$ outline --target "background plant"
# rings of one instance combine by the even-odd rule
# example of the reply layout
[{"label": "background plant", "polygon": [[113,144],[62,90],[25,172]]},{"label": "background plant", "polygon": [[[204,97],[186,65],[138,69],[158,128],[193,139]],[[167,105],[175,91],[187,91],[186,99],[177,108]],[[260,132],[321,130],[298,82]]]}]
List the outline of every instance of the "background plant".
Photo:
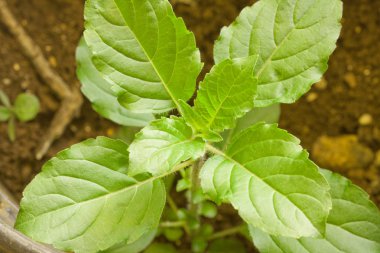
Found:
[{"label": "background plant", "polygon": [[15,121],[16,119],[22,122],[27,122],[33,120],[37,115],[39,111],[40,107],[39,99],[32,94],[28,93],[23,93],[18,95],[15,100],[14,104],[12,105],[8,96],[4,92],[0,90],[0,101],[2,105],[0,108],[0,122],[8,122],[8,136],[11,141],[14,141],[16,137],[15,128]]},{"label": "background plant", "polygon": [[[83,84],[83,91],[100,114],[120,124],[143,127],[129,147],[125,142],[102,137],[85,141],[62,152],[45,164],[43,170],[25,191],[16,228],[35,239],[68,251],[83,252],[107,252],[140,251],[153,239],[157,229],[169,240],[177,241],[186,233],[193,238],[192,248],[194,252],[204,252],[209,240],[244,230],[240,227],[214,234],[211,227],[201,224],[201,215],[212,219],[217,211],[211,202],[232,204],[249,228],[256,246],[263,252],[321,252],[376,252],[380,250],[379,227],[379,212],[364,193],[340,176],[321,170],[308,158],[308,154],[299,144],[299,140],[274,124],[260,122],[244,129],[251,118],[243,118],[252,109],[293,102],[310,89],[311,85],[321,78],[339,35],[342,4],[339,0],[295,1],[262,0],[253,6],[246,8],[230,27],[224,28],[215,46],[215,66],[200,84],[193,107],[186,103],[193,95],[196,87],[196,80],[202,66],[193,35],[186,28],[182,20],[177,18],[166,0],[107,1],[87,0],[85,9],[86,31],[78,50],[78,74]],[[176,191],[185,191],[189,203],[186,208],[178,208],[168,193],[175,182]],[[163,246],[170,252],[169,245],[154,244],[146,251],[157,252]],[[159,222],[166,202],[171,209],[165,211],[163,222]],[[177,183],[172,179],[177,173],[182,177]],[[209,247],[209,251],[217,247],[216,243]],[[176,108],[181,116],[171,112]],[[170,117],[159,116],[174,114]]]}]

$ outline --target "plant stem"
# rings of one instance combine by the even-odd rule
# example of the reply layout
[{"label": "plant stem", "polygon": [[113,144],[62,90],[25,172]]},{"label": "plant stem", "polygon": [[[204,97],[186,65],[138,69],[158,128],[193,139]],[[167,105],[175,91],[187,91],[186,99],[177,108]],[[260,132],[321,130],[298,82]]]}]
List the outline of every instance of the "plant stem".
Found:
[{"label": "plant stem", "polygon": [[205,156],[200,159],[192,166],[191,171],[191,193],[190,210],[195,214],[196,214],[198,206],[199,205],[194,204],[194,197],[197,191],[200,187],[200,179],[199,177],[200,171],[206,159],[206,157]]},{"label": "plant stem", "polygon": [[[167,198],[167,202],[170,207],[175,213],[177,219],[179,219],[178,215],[179,209],[171,196],[168,194]],[[190,235],[190,230],[186,222],[184,221],[175,221],[177,222],[172,222],[170,223],[176,224],[174,223],[181,224],[180,226],[183,227],[186,233],[186,234]],[[169,222],[164,222],[160,224],[162,225],[161,226],[166,223],[167,225]]]},{"label": "plant stem", "polygon": [[209,144],[206,144],[206,150],[210,152],[211,153],[219,155],[225,156],[224,152],[216,148]]},{"label": "plant stem", "polygon": [[167,202],[170,207],[175,213],[176,215],[178,214],[178,210],[179,210],[172,197],[168,194],[167,198]]},{"label": "plant stem", "polygon": [[223,238],[228,236],[237,234],[241,232],[244,228],[244,225],[242,225],[235,227],[231,228],[215,233],[209,237],[208,236],[208,241],[211,241],[216,239]]},{"label": "plant stem", "polygon": [[185,227],[186,223],[183,221],[165,221],[160,223],[160,227],[167,228],[168,228]]}]

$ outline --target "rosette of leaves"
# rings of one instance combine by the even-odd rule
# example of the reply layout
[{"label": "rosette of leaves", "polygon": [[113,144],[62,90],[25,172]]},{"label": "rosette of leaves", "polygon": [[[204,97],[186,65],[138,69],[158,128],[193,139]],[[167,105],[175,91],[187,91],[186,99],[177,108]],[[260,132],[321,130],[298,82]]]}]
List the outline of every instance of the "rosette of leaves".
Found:
[{"label": "rosette of leaves", "polygon": [[[85,32],[77,54],[79,66],[78,73],[83,85],[83,91],[101,115],[123,125],[144,126],[130,145],[122,141],[103,137],[87,140],[61,152],[45,164],[41,172],[25,190],[16,228],[37,241],[51,244],[59,249],[81,253],[106,252],[137,252],[143,250],[153,239],[153,233],[159,226],[166,200],[175,212],[171,216],[179,220],[164,225],[184,224],[184,228],[194,239],[193,250],[200,253],[206,250],[207,242],[203,241],[198,216],[215,217],[215,208],[210,208],[210,202],[231,204],[245,223],[249,224],[255,241],[262,252],[293,252],[291,247],[301,247],[304,238],[315,248],[327,246],[328,252],[352,252],[328,248],[326,241],[343,242],[351,237],[355,252],[379,252],[379,212],[360,190],[344,188],[345,179],[334,180],[331,175],[320,170],[311,160],[298,139],[275,124],[264,122],[255,123],[257,108],[267,107],[278,108],[278,103],[292,103],[309,90],[312,84],[318,81],[326,70],[329,56],[335,49],[341,26],[342,4],[341,0],[262,0],[244,9],[232,26],[224,28],[215,46],[215,65],[199,85],[193,107],[189,101],[197,88],[196,81],[202,65],[193,34],[186,27],[182,19],[175,16],[171,6],[167,0],[87,0],[85,8]],[[164,180],[176,174],[183,176],[176,187],[178,191],[189,190],[189,210],[176,210]],[[183,234],[177,230],[164,230],[164,235],[171,241],[178,241]],[[146,252],[159,252],[164,248],[175,251],[171,245],[153,244]],[[220,240],[210,245],[209,250],[214,251],[224,247]],[[360,247],[363,240],[369,247]],[[187,217],[192,217],[192,223],[187,223]],[[231,246],[240,244],[229,240]],[[274,251],[273,245],[281,242]],[[305,252],[315,252],[307,247]],[[345,208],[353,208],[349,213]]]}]

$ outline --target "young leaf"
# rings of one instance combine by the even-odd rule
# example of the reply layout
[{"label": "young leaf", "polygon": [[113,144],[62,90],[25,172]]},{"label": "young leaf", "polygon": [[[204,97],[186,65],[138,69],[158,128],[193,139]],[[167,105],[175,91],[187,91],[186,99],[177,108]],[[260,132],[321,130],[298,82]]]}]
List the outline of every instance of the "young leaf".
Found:
[{"label": "young leaf", "polygon": [[163,233],[166,239],[169,241],[175,242],[181,239],[182,238],[184,233],[182,228],[164,228],[163,231]]},{"label": "young leaf", "polygon": [[271,123],[278,123],[280,118],[281,108],[279,104],[275,104],[270,106],[262,108],[255,108],[249,112],[241,118],[237,120],[236,125],[233,129],[228,130],[222,133],[223,141],[220,145],[224,151],[225,149],[235,135],[253,125],[260,122]]},{"label": "young leaf", "polygon": [[238,120],[235,129],[234,127],[234,132],[237,133],[241,132],[241,131],[246,129],[255,124],[260,122],[264,122],[269,124],[278,123],[280,118],[281,110],[280,104],[275,104],[273,105],[268,107],[262,108],[255,108],[251,111],[247,113],[244,117]]},{"label": "young leaf", "polygon": [[11,104],[8,96],[1,90],[0,91],[0,101],[4,106],[9,108],[10,106],[11,108]]},{"label": "young leaf", "polygon": [[295,252],[304,253],[318,253],[322,252],[335,253],[359,253],[380,252],[380,213],[374,204],[370,201],[368,196],[365,192],[345,178],[337,174],[322,169],[322,171],[331,186],[331,193],[333,201],[333,207],[328,218],[325,237],[321,239],[315,238],[304,238],[296,239],[271,236],[253,227],[250,228],[255,245],[259,248],[261,253],[291,253]]},{"label": "young leaf", "polygon": [[127,126],[145,127],[154,118],[152,114],[141,114],[133,113],[121,106],[117,99],[117,95],[111,88],[111,84],[104,79],[101,74],[94,65],[91,60],[91,53],[84,39],[82,38],[78,46],[76,53],[77,65],[77,74],[82,86],[81,90],[86,97],[90,100],[95,111],[104,117],[116,123]]},{"label": "young leaf", "polygon": [[292,237],[310,236],[315,237],[324,233],[326,219],[331,208],[331,201],[328,184],[321,174],[319,174],[317,166],[308,159],[308,153],[299,145],[300,141],[285,131],[280,129],[274,124],[259,123],[237,135],[224,153],[213,148],[208,149],[218,154],[207,161],[201,171],[201,185],[206,194],[217,202],[228,201],[238,210],[241,217],[248,223],[257,227],[271,234]]},{"label": "young leaf", "polygon": [[202,156],[205,152],[205,144],[203,140],[199,138],[194,138],[192,129],[188,126],[182,118],[173,117],[169,118],[164,118],[152,122],[139,133],[136,136],[135,141],[129,146],[130,158],[130,175],[134,175],[145,172],[149,172],[154,175],[158,175],[170,171],[176,165],[183,161],[190,159],[196,159]]},{"label": "young leaf", "polygon": [[129,244],[137,240],[148,231],[157,227],[164,207],[166,194],[163,182],[157,178],[150,178],[139,181],[123,173],[128,163],[127,145],[122,142],[102,137],[82,142],[60,153],[45,164],[41,172],[25,190],[15,228],[37,241],[49,244],[53,244],[56,248],[77,253],[88,253],[101,251],[123,241]]},{"label": "young leaf", "polygon": [[29,121],[34,119],[38,113],[40,108],[40,104],[38,98],[35,96],[31,94],[25,93],[18,95],[15,101],[13,109],[14,109],[15,114],[20,121],[25,122]]},{"label": "young leaf", "polygon": [[16,138],[15,127],[16,127],[15,124],[15,118],[16,117],[12,116],[9,118],[7,130],[9,139],[12,142],[14,142]]},{"label": "young leaf", "polygon": [[10,110],[11,109],[6,108],[8,107],[0,106],[0,122],[5,122],[9,120],[12,114]]},{"label": "young leaf", "polygon": [[94,57],[94,62],[97,68],[111,84],[117,88],[119,96],[119,102],[129,110],[137,112],[149,112],[158,113],[171,110],[177,105],[178,99],[187,100],[191,98],[196,88],[196,79],[202,67],[199,51],[196,47],[194,35],[188,31],[182,19],[176,17],[168,0],[132,0],[128,1],[120,0],[87,0],[85,10],[85,16],[86,24],[85,39],[91,50]]},{"label": "young leaf", "polygon": [[218,64],[226,59],[232,59],[256,55],[260,56],[255,68],[255,74],[258,79],[258,96],[255,100],[255,107],[265,107],[275,103],[292,103],[309,90],[312,84],[316,83],[327,69],[328,58],[335,48],[341,27],[340,20],[342,16],[342,2],[338,0],[307,0],[303,1],[293,0],[261,0],[251,7],[245,8],[235,22],[229,27],[223,29],[214,49],[215,60]]},{"label": "young leaf", "polygon": [[179,100],[180,111],[182,115],[188,124],[192,126],[195,130],[199,132],[198,134],[205,140],[209,141],[210,142],[219,142],[223,141],[223,140],[222,136],[218,133],[210,129],[204,128],[202,130],[202,128],[198,122],[202,122],[202,119],[200,115],[195,112],[194,107],[192,107],[187,103],[185,101]]},{"label": "young leaf", "polygon": [[[253,75],[253,70],[258,56],[253,56],[248,58],[232,60],[228,59],[215,66],[200,85],[197,97],[194,103],[193,114],[197,117],[186,117],[186,110],[183,110],[183,114],[186,120],[191,123],[194,128],[202,132],[210,131],[221,132],[226,129],[233,128],[235,124],[236,119],[241,117],[253,108],[253,99],[256,93],[256,85],[257,81]],[[184,103],[182,106],[186,106]]]}]

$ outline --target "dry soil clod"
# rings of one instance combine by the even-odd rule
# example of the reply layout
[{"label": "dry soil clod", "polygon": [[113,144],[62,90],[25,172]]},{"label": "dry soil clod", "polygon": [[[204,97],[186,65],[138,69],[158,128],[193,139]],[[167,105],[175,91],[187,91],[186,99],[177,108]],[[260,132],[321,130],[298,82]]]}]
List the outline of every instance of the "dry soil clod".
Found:
[{"label": "dry soil clod", "polygon": [[346,173],[350,170],[366,169],[370,166],[374,159],[374,155],[371,149],[364,145],[360,143],[356,135],[345,135],[336,137],[322,136],[315,142],[312,151],[312,155],[314,160],[317,164],[323,168],[332,169],[342,173]]}]

